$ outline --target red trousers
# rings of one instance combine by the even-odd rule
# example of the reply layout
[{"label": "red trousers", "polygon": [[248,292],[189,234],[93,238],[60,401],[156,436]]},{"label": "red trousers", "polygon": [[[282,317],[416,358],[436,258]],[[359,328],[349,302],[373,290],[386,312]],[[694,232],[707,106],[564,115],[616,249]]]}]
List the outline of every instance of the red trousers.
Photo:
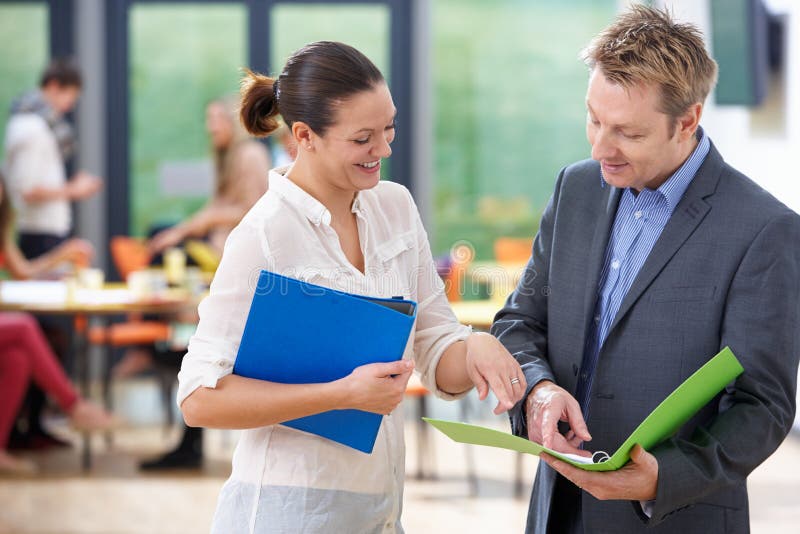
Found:
[{"label": "red trousers", "polygon": [[0,450],[4,450],[7,446],[10,431],[26,392],[31,381],[53,398],[65,412],[69,412],[79,398],[77,393],[48,344],[38,324],[32,316],[22,313],[0,313]]}]

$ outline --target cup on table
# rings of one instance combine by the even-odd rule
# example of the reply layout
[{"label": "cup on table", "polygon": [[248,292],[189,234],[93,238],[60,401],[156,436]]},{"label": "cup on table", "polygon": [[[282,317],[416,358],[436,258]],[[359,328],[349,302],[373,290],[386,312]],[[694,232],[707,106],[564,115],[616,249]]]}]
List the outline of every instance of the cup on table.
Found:
[{"label": "cup on table", "polygon": [[202,295],[206,289],[206,284],[201,269],[195,266],[186,268],[185,285],[191,295]]},{"label": "cup on table", "polygon": [[144,300],[152,298],[161,294],[167,289],[167,281],[164,271],[157,269],[146,269],[132,272],[128,275],[127,282],[128,289],[137,300]]},{"label": "cup on table", "polygon": [[186,254],[182,248],[173,247],[166,250],[163,254],[163,261],[164,271],[166,275],[167,281],[171,286],[179,286],[183,285],[186,277],[186,265],[187,261]]},{"label": "cup on table", "polygon": [[141,270],[129,273],[127,279],[127,286],[129,291],[133,294],[135,298],[140,300],[149,298],[152,294],[150,278],[148,270]]},{"label": "cup on table", "polygon": [[94,290],[99,290],[103,288],[105,277],[103,270],[96,268],[83,268],[78,270],[77,274],[78,284],[84,288]]}]

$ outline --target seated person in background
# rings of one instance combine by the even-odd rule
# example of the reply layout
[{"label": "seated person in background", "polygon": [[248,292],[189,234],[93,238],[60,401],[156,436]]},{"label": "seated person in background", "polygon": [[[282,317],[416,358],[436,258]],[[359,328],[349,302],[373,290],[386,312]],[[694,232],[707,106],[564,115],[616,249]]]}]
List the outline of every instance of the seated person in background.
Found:
[{"label": "seated person in background", "polygon": [[269,136],[273,141],[272,147],[273,149],[274,168],[280,168],[292,164],[295,160],[297,156],[297,144],[294,139],[291,131],[286,125],[284,121],[280,118],[278,129]]},{"label": "seated person in background", "polygon": [[79,266],[88,264],[93,255],[93,247],[87,240],[73,238],[66,240],[51,250],[31,259],[26,258],[18,246],[14,238],[14,211],[9,198],[5,193],[5,179],[0,173],[0,253],[2,265],[14,279],[25,279],[41,277],[53,272],[60,266],[66,263]]},{"label": "seated person in background", "polygon": [[81,398],[67,377],[49,346],[38,324],[31,315],[23,313],[0,313],[0,475],[34,474],[37,466],[26,460],[17,458],[7,453],[8,438],[16,416],[31,381],[56,400],[57,404],[69,417],[73,428],[84,430],[107,430],[113,426],[114,418],[102,408]]},{"label": "seated person in background", "polygon": [[[234,99],[219,99],[211,102],[206,109],[206,124],[214,154],[216,188],[213,196],[206,206],[187,220],[155,235],[149,243],[150,252],[156,254],[191,237],[207,237],[212,247],[221,253],[229,232],[236,226],[245,214],[267,190],[267,178],[271,163],[266,147],[249,136],[240,123],[238,115],[238,101]],[[195,469],[202,465],[202,428],[189,428],[184,425],[184,433],[176,448],[158,458],[141,464],[142,469],[148,470],[171,469]],[[152,349],[129,351],[114,371],[116,377],[150,366],[153,361]],[[158,364],[167,367],[174,366],[176,374],[179,368],[182,355],[170,350],[156,350],[154,355]]]},{"label": "seated person in background", "polygon": [[[55,355],[50,348],[37,322],[30,315],[21,313],[0,313],[0,475],[6,473],[32,473],[36,468],[29,462],[15,458],[6,452],[9,435],[25,394],[31,381],[54,398],[71,419],[74,426],[84,429],[103,429],[111,427],[112,417],[102,409],[80,398],[66,376]],[[13,238],[13,210],[5,193],[2,175],[0,175],[0,257],[0,261],[15,278],[29,278],[38,276],[65,262],[76,264],[87,264],[94,251],[88,242],[72,238],[39,257],[29,260],[21,253]]]},{"label": "seated person in background", "polygon": [[215,180],[215,190],[213,196],[203,208],[188,219],[155,235],[147,244],[152,254],[157,254],[190,238],[207,238],[212,247],[221,253],[227,236],[244,215],[267,190],[267,177],[271,164],[269,154],[265,146],[249,137],[242,127],[238,119],[235,100],[218,99],[211,102],[206,109],[206,127],[210,137],[214,156]]},{"label": "seated person in background", "polygon": [[[74,238],[64,241],[51,250],[31,259],[26,258],[18,246],[14,238],[14,210],[6,191],[4,177],[0,173],[0,267],[6,270],[14,279],[25,279],[42,277],[57,273],[57,269],[65,264],[75,266],[88,265],[93,255],[93,247],[88,241]],[[63,443],[45,433],[41,427],[40,418],[44,399],[39,392],[29,395],[24,425],[29,431],[25,434],[16,433],[14,446],[23,448],[43,446]],[[10,403],[12,399],[4,394],[6,386],[0,385],[0,398],[2,398],[2,410],[10,410],[9,429],[2,427],[4,421],[0,419],[0,452],[8,446],[8,435],[15,417],[21,406],[21,402]],[[0,356],[5,357],[6,348],[0,341]],[[0,368],[0,384],[4,384],[5,376]],[[29,380],[24,379],[23,393],[28,386]],[[3,462],[0,456],[0,471],[3,470]],[[37,324],[37,334],[43,335]],[[40,384],[40,380],[34,380],[36,385]],[[0,328],[14,328],[1,325]],[[55,358],[47,346],[48,352]]]},{"label": "seated person in background", "polygon": [[[32,258],[45,257],[68,241],[73,229],[71,203],[92,197],[103,187],[103,180],[82,170],[68,179],[66,164],[74,153],[76,142],[75,132],[66,115],[74,109],[81,92],[82,78],[79,68],[72,61],[62,58],[53,60],[41,75],[39,87],[20,96],[10,106],[4,141],[4,171],[7,181],[7,193],[16,209],[17,220],[16,229],[19,247],[25,257]],[[38,424],[45,396],[36,387],[32,387],[27,400],[27,424],[23,425],[25,432],[13,434],[10,446],[19,448],[65,445],[42,430]],[[71,322],[62,317],[39,317],[38,320],[51,346],[62,361],[68,357]]]}]

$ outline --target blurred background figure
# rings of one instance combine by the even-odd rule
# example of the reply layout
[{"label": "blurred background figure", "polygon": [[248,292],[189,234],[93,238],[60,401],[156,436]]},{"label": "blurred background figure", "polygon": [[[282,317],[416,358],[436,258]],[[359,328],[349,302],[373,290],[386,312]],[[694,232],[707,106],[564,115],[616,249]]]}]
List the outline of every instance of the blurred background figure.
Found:
[{"label": "blurred background figure", "polygon": [[[54,59],[41,74],[39,88],[22,95],[12,102],[5,134],[5,171],[8,188],[7,193],[16,209],[19,248],[23,257],[45,259],[73,252],[79,255],[86,245],[69,240],[72,229],[71,202],[88,198],[98,192],[103,184],[101,179],[84,171],[78,172],[67,181],[67,164],[74,152],[76,144],[75,134],[65,115],[74,109],[81,92],[82,78],[79,69],[68,59]],[[19,423],[20,432],[13,437],[11,446],[23,448],[65,445],[61,441],[47,434],[40,425],[41,412],[44,405],[44,396],[38,388],[32,387],[27,400],[27,420]],[[61,361],[65,361],[68,350],[70,322],[57,318],[43,318],[39,320],[50,344]],[[20,263],[14,261],[13,251],[9,258],[12,266]],[[40,263],[33,262],[34,272]]]},{"label": "blurred background figure", "polygon": [[[268,184],[267,176],[271,165],[271,158],[265,146],[248,135],[238,119],[238,101],[231,96],[213,100],[206,108],[206,126],[209,136],[214,159],[215,187],[213,196],[203,208],[188,219],[176,225],[157,232],[147,244],[157,263],[160,253],[190,238],[205,239],[214,250],[221,254],[227,236],[247,212],[266,191]],[[141,467],[147,470],[170,469],[190,469],[200,467],[202,463],[202,429],[185,426],[181,440],[176,448],[159,458],[143,463]],[[172,367],[177,375],[183,353],[172,350],[160,350],[150,347],[129,350],[114,370],[114,377],[126,376],[149,367],[156,361],[161,367]]]},{"label": "blurred background figure", "polygon": [[[33,382],[56,401],[58,405],[70,418],[73,426],[86,430],[111,428],[113,418],[102,409],[80,398],[64,372],[57,358],[48,345],[39,325],[31,315],[20,313],[0,313],[0,476],[10,474],[29,474],[35,472],[35,465],[25,460],[12,457],[7,451],[9,437],[17,414],[30,383]],[[15,243],[13,236],[14,214],[10,201],[4,190],[4,180],[0,173],[0,264],[15,278],[30,278],[40,276],[65,263],[87,264],[93,253],[91,245],[84,240],[69,239],[48,252],[30,260],[24,256]]]},{"label": "blurred background figure", "polygon": [[34,383],[55,400],[58,405],[68,416],[73,427],[82,430],[107,430],[115,426],[115,419],[102,408],[80,397],[50,348],[37,322],[32,316],[22,313],[0,313],[0,475],[28,475],[36,472],[36,466],[27,460],[14,457],[7,452],[8,439],[15,417],[30,383]]},{"label": "blurred background figure", "polygon": [[274,162],[274,167],[279,168],[293,163],[297,155],[297,144],[292,136],[291,132],[282,119],[280,119],[278,128],[271,136],[275,142],[272,146],[272,151]]},{"label": "blurred background figure", "polygon": [[206,205],[188,219],[174,226],[157,232],[147,244],[152,254],[157,254],[190,238],[204,238],[216,250],[221,253],[227,236],[244,215],[267,190],[267,173],[271,166],[270,156],[265,146],[249,137],[238,120],[237,103],[231,98],[226,97],[212,101],[206,108],[206,128],[210,138],[214,158],[215,186],[213,195]]},{"label": "blurred background figure", "polygon": [[48,66],[42,75],[39,89],[25,94],[12,103],[5,138],[5,167],[10,195],[17,210],[17,226],[20,248],[27,257],[35,257],[54,248],[67,239],[72,230],[70,202],[89,198],[102,188],[102,179],[81,170],[68,181],[66,177],[66,163],[73,153],[76,142],[74,132],[65,115],[74,109],[81,91],[81,74],[77,67],[66,60],[56,59]]},{"label": "blurred background figure", "polygon": [[89,264],[94,254],[93,246],[87,240],[76,238],[71,238],[64,241],[52,249],[36,257],[27,258],[20,249],[15,240],[14,232],[15,212],[10,200],[5,190],[5,180],[1,172],[0,175],[0,263],[10,276],[15,279],[25,279],[45,277],[53,277],[57,270],[66,264],[74,266],[84,266]]}]

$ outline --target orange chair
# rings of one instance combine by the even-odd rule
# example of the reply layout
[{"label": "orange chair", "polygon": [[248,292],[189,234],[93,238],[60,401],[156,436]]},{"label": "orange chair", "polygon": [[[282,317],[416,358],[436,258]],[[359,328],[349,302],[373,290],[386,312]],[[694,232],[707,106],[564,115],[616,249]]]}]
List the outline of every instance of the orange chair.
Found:
[{"label": "orange chair", "polygon": [[[429,425],[422,418],[428,416],[427,398],[430,392],[421,382],[418,376],[414,373],[408,382],[405,394],[407,398],[417,399],[418,412],[416,421],[417,457],[417,469],[416,478],[420,480],[430,479],[432,480],[438,478],[434,472],[435,464],[433,436],[430,432]],[[476,471],[471,447],[467,446],[465,450],[466,460],[466,471],[471,495],[476,496],[478,492]],[[464,420],[468,419],[466,399],[460,401],[461,416]]]},{"label": "orange chair", "polygon": [[501,237],[495,240],[494,245],[494,250],[495,260],[500,263],[522,263],[527,262],[531,255],[533,243],[533,239],[529,238]]},{"label": "orange chair", "polygon": [[[144,321],[137,317],[129,317],[128,321],[111,325],[107,327],[95,327],[90,329],[88,337],[90,343],[97,344],[106,344],[115,347],[144,344],[150,344],[160,341],[166,341],[169,337],[169,328],[167,324],[157,321]],[[143,242],[136,239],[124,236],[116,236],[111,239],[110,248],[113,263],[122,278],[127,279],[129,273],[149,267],[151,256]]]},{"label": "orange chair", "polygon": [[[428,424],[421,419],[428,416],[427,405],[427,397],[430,393],[428,389],[424,387],[417,376],[413,375],[407,385],[405,396],[408,398],[413,398],[417,400],[418,416],[416,427],[417,453],[417,470],[416,479],[423,480],[427,478],[434,479],[433,466],[435,463],[432,438],[429,432]],[[426,475],[426,466],[428,473],[430,474]]]},{"label": "orange chair", "polygon": [[462,300],[467,270],[474,257],[474,251],[470,246],[462,244],[454,247],[451,251],[450,257],[451,261],[450,271],[445,279],[445,294],[449,302],[457,302]]},{"label": "orange chair", "polygon": [[[103,394],[106,407],[111,408],[110,384],[111,380],[110,349],[141,345],[146,346],[170,340],[170,327],[166,322],[145,320],[138,315],[129,315],[126,321],[104,326],[94,326],[88,329],[87,339],[89,343],[103,347],[106,353],[103,380]],[[124,236],[114,236],[109,243],[112,260],[120,276],[125,280],[131,272],[148,268],[151,256],[144,243],[140,240]],[[161,377],[162,391],[167,408],[167,423],[169,428],[173,422],[173,413],[171,409],[171,383],[167,384],[165,377]]]},{"label": "orange chair", "polygon": [[115,267],[123,280],[126,280],[129,274],[135,271],[144,269],[149,266],[152,257],[144,242],[135,238],[124,236],[116,236],[111,239],[109,247]]}]

